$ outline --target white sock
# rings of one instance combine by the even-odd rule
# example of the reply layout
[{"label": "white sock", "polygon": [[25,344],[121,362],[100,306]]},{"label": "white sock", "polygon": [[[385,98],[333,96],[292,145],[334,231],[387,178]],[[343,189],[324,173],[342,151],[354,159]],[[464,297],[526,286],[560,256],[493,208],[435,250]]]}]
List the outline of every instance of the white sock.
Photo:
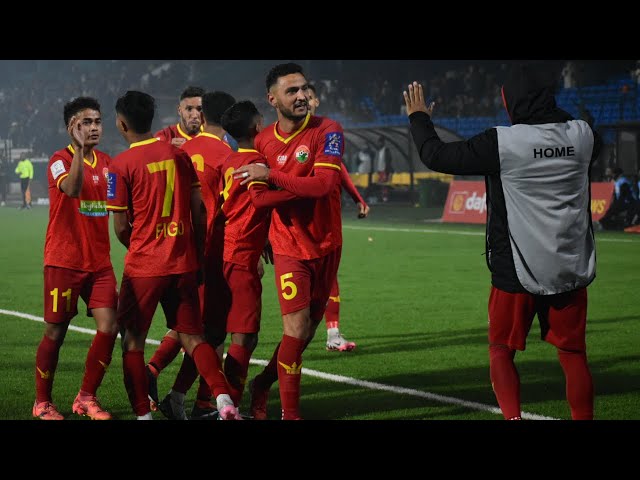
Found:
[{"label": "white sock", "polygon": [[141,416],[137,416],[137,420],[153,420],[153,418],[151,412],[149,412],[146,414]]},{"label": "white sock", "polygon": [[327,336],[328,338],[339,335],[339,328],[331,328],[327,329]]},{"label": "white sock", "polygon": [[231,398],[228,394],[221,394],[216,397],[216,402],[218,411],[223,410],[221,409],[228,405],[234,406],[234,403]]}]

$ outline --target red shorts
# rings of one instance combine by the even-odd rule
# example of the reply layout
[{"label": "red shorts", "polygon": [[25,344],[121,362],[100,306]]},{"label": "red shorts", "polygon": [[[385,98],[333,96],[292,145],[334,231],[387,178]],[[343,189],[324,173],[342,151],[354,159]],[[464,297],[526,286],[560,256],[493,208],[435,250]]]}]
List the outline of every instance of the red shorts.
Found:
[{"label": "red shorts", "polygon": [[302,260],[282,255],[274,254],[274,265],[276,285],[282,316],[310,307],[312,319],[319,321],[324,314],[333,284],[336,278],[341,255],[341,246],[322,257],[309,260]]},{"label": "red shorts", "polygon": [[208,332],[215,332],[216,339],[219,333],[222,335],[222,342],[226,333],[226,324],[231,302],[231,293],[223,272],[223,265],[221,260],[213,260],[209,259],[205,267],[205,279],[204,284],[200,286],[199,290],[203,321]]},{"label": "red shorts", "polygon": [[124,274],[121,285],[117,314],[117,319],[120,326],[140,332],[148,332],[158,304],[161,303],[166,319],[167,327],[181,333],[192,334],[204,334],[199,302],[197,278],[196,272],[186,273],[155,277],[129,277]]},{"label": "red shorts", "polygon": [[232,301],[227,320],[226,331],[229,333],[258,333],[260,328],[262,284],[257,271],[257,265],[254,265],[252,269],[244,265],[236,264],[228,262],[224,262],[224,274],[232,294]]},{"label": "red shorts", "polygon": [[113,268],[109,268],[96,272],[87,272],[52,266],[44,266],[44,317],[46,322],[57,324],[70,321],[78,312],[77,308],[78,298],[82,297],[88,308],[117,308],[118,294],[116,287],[116,280]]},{"label": "red shorts", "polygon": [[505,345],[512,349],[524,351],[526,346],[526,339],[532,324],[533,318],[537,314],[540,325],[541,338],[560,349],[581,352],[586,350],[585,332],[586,328],[587,298],[587,292],[585,288],[561,294],[545,296],[526,293],[509,293],[498,289],[492,286],[489,301],[489,343]]}]

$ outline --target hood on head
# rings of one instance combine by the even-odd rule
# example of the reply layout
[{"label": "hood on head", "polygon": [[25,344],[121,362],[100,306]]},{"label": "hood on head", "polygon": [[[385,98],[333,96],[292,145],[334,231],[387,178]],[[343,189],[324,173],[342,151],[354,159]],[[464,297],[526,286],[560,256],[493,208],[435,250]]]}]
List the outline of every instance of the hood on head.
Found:
[{"label": "hood on head", "polygon": [[556,80],[551,73],[539,66],[520,64],[515,64],[511,69],[506,78],[502,87],[502,96],[504,105],[509,115],[512,124],[538,124],[563,122],[573,119],[571,115],[557,107],[554,94],[556,86]]}]

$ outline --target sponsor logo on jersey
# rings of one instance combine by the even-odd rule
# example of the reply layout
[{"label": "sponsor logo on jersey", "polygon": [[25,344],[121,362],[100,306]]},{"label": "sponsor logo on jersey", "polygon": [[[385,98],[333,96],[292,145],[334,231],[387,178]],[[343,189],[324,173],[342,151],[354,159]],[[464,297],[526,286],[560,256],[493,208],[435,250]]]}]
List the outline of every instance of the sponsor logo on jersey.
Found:
[{"label": "sponsor logo on jersey", "polygon": [[295,153],[295,157],[298,162],[302,164],[308,161],[310,154],[309,148],[305,145],[301,145],[296,149]]},{"label": "sponsor logo on jersey", "polygon": [[114,199],[116,195],[116,186],[117,178],[115,173],[109,173],[108,171],[107,176],[107,198],[110,199]]},{"label": "sponsor logo on jersey", "polygon": [[107,202],[102,200],[80,200],[79,213],[86,216],[108,216],[107,206]]},{"label": "sponsor logo on jersey", "polygon": [[343,132],[332,132],[326,134],[325,137],[324,152],[326,155],[337,156],[341,157],[342,153],[343,137]]},{"label": "sponsor logo on jersey", "polygon": [[278,155],[277,160],[277,164],[279,165],[283,165],[286,163],[288,156],[286,155]]},{"label": "sponsor logo on jersey", "polygon": [[106,181],[108,181],[108,177],[109,171],[107,167],[104,167],[103,170],[103,175]]}]

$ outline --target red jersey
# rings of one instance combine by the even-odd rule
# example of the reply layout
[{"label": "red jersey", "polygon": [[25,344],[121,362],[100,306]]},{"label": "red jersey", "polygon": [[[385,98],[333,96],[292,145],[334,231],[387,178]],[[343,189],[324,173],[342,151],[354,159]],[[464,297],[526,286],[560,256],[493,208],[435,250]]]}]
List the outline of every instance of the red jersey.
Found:
[{"label": "red jersey", "polygon": [[44,265],[61,267],[80,271],[95,272],[111,267],[108,214],[106,206],[107,202],[107,180],[108,170],[111,159],[107,154],[94,149],[90,160],[84,159],[82,190],[78,198],[72,198],[59,189],[61,181],[68,176],[75,149],[70,145],[63,149],[55,152],[49,161],[47,174],[48,180],[50,205],[44,252]]},{"label": "red jersey", "polygon": [[184,143],[181,148],[190,156],[201,184],[203,200],[207,211],[207,232],[205,246],[205,255],[215,251],[222,252],[222,244],[223,230],[215,230],[214,225],[214,219],[219,212],[220,206],[220,186],[222,165],[226,158],[233,152],[228,144],[215,135],[204,132]]},{"label": "red jersey", "polygon": [[[159,130],[152,135],[163,142],[171,142],[171,138],[183,138],[186,140],[190,140],[198,135],[193,136],[186,134],[178,122],[174,125],[170,125]],[[202,133],[202,125],[200,125],[200,130],[197,132]]]},{"label": "red jersey", "polygon": [[168,143],[153,138],[132,144],[129,149],[116,156],[110,164],[107,198],[107,209],[116,212],[128,211],[132,229],[128,251],[125,257],[124,274],[131,277],[165,276],[193,271],[198,268],[196,247],[191,225],[191,192],[193,187],[199,187],[198,179],[190,159],[186,153]]},{"label": "red jersey", "polygon": [[240,185],[241,180],[234,180],[232,172],[244,165],[255,163],[267,164],[264,156],[255,150],[239,148],[237,152],[232,153],[224,163],[224,185],[222,193],[224,199],[221,207],[226,221],[224,237],[224,261],[238,264],[253,268],[257,264],[266,242],[269,229],[268,217],[271,209],[267,208],[257,208],[253,205],[249,191],[250,188],[268,188],[268,183],[255,181],[245,185]]},{"label": "red jersey", "polygon": [[[292,201],[274,208],[269,236],[274,253],[301,259],[310,259],[322,257],[342,245],[340,190],[336,188],[327,196],[317,199],[306,198]],[[328,168],[340,171],[344,146],[344,134],[340,124],[327,118],[309,114],[300,128],[285,138],[279,130],[277,122],[263,129],[255,140],[256,149],[266,157],[270,168],[300,177],[313,176],[315,169]]]},{"label": "red jersey", "polygon": [[171,125],[160,130],[154,134],[154,137],[161,141],[170,142],[172,138],[183,138],[190,141],[193,137],[184,132],[179,123],[175,125]]}]

